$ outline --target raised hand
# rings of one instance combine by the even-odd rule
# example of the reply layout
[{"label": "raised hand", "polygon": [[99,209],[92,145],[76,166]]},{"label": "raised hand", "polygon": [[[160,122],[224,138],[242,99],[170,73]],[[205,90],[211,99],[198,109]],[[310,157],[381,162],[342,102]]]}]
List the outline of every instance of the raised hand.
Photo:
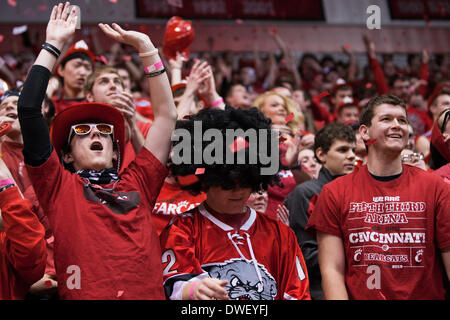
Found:
[{"label": "raised hand", "polygon": [[205,80],[207,80],[210,74],[210,69],[208,64],[206,61],[196,60],[195,60],[194,64],[187,79],[187,85],[186,89],[190,94],[194,94],[198,92],[200,88],[203,84]]},{"label": "raised hand", "polygon": [[98,25],[101,30],[108,36],[113,39],[119,42],[130,45],[134,47],[141,53],[147,52],[153,50],[155,48],[147,34],[131,30],[125,30],[121,28],[118,24],[114,23],[113,22],[111,26],[107,24],[99,23]]},{"label": "raised hand", "polygon": [[74,7],[69,13],[70,2],[66,2],[64,6],[61,2],[53,7],[46,31],[46,42],[51,44],[58,48],[62,48],[67,41],[74,35],[77,21],[76,10]]},{"label": "raised hand", "polygon": [[279,204],[277,210],[277,215],[278,219],[286,225],[289,226],[289,217],[290,213],[288,209],[283,205],[285,204]]}]

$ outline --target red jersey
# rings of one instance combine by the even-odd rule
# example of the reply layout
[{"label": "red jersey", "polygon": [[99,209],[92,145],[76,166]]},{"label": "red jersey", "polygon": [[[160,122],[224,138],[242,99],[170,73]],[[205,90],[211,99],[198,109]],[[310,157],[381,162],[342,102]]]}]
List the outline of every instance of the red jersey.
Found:
[{"label": "red jersey", "polygon": [[391,181],[378,181],[371,176],[366,165],[352,173],[338,178],[324,186],[307,226],[342,238],[346,257],[345,278],[349,299],[386,299],[391,300],[444,299],[442,271],[440,264],[440,253],[437,246],[441,249],[450,246],[450,188],[437,176],[412,166],[404,165],[401,176]]},{"label": "red jersey", "polygon": [[144,146],[135,160],[126,168],[118,181],[101,187],[89,184],[85,179],[64,169],[54,151],[44,164],[37,167],[27,166],[28,172],[41,205],[49,219],[54,235],[54,252],[59,294],[62,299],[164,299],[162,270],[159,240],[152,223],[150,213],[168,171]]},{"label": "red jersey", "polygon": [[181,189],[179,185],[170,183],[165,181],[156,201],[152,213],[152,219],[157,231],[158,235],[160,235],[162,231],[173,217],[190,210],[196,207],[206,199],[206,195],[202,193],[196,196],[192,195],[187,191]]},{"label": "red jersey", "polygon": [[293,231],[280,222],[250,209],[249,217],[237,231],[217,218],[202,205],[186,213],[179,215],[168,228],[164,230],[161,236],[162,259],[164,267],[164,285],[166,289],[167,296],[173,299],[181,299],[182,286],[190,280],[210,277],[228,281],[226,288],[230,299],[243,300],[304,299],[310,299],[308,277],[304,260]]},{"label": "red jersey", "polygon": [[44,274],[46,262],[46,244],[44,238],[44,228],[32,211],[30,202],[22,198],[16,186],[0,192],[0,208],[3,219],[4,231],[0,231],[0,300],[24,299],[29,289],[30,285],[39,280]]}]

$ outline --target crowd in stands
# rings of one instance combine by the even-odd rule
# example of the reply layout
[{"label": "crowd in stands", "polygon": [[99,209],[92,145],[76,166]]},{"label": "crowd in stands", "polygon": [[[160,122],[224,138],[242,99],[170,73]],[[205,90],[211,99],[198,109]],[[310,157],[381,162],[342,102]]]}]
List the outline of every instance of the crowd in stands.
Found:
[{"label": "crowd in stands", "polygon": [[[0,212],[0,299],[403,299],[448,299],[450,264],[450,56],[426,51],[407,54],[407,64],[399,68],[394,62],[394,54],[378,53],[374,43],[367,35],[360,35],[366,49],[366,66],[348,46],[336,45],[347,57],[340,61],[331,54],[293,52],[280,34],[267,30],[267,40],[277,43],[277,52],[259,52],[256,45],[251,52],[193,52],[166,58],[161,44],[153,43],[149,34],[100,23],[94,37],[74,39],[76,14],[62,4],[53,8],[43,43],[34,43],[27,33],[22,34],[26,50],[0,53]],[[201,137],[209,129],[225,135],[226,129],[265,130],[277,132],[279,171],[265,176],[259,172],[267,163],[236,164],[220,163],[178,163],[173,157],[181,143],[173,140],[172,132],[182,130],[195,137],[195,122],[202,122]],[[203,153],[211,142],[192,139],[188,154]],[[111,48],[102,48],[97,38],[103,36],[115,40]],[[270,137],[258,137],[258,145],[270,141]],[[245,155],[251,157],[252,147],[243,147]],[[218,147],[226,155],[229,146]]]}]

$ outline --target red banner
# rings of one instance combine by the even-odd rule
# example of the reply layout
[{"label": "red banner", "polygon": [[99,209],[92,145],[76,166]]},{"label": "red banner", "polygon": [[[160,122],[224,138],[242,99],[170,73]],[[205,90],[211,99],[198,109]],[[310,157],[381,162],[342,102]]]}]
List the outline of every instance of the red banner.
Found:
[{"label": "red banner", "polygon": [[162,0],[136,0],[136,18],[166,18],[174,16],[178,16],[189,19],[195,18],[208,19],[270,19],[274,20],[278,19],[289,20],[324,20],[322,1],[300,0],[197,0],[182,0],[182,7],[178,6],[172,5],[172,1]]},{"label": "red banner", "polygon": [[450,19],[450,0],[390,0],[389,5],[392,19],[409,19],[414,20],[421,19],[419,20],[442,19]]}]

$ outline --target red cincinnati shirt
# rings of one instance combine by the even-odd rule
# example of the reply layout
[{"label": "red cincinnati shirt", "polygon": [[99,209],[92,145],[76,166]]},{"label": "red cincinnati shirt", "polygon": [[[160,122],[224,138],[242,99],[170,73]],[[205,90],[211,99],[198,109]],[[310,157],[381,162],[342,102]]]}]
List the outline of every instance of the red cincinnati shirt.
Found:
[{"label": "red cincinnati shirt", "polygon": [[403,171],[400,177],[390,181],[379,181],[371,177],[366,165],[347,175],[336,179],[324,186],[307,226],[336,236],[342,239],[346,257],[345,278],[347,289],[350,299],[384,299],[393,300],[444,299],[443,271],[440,265],[440,249],[450,246],[450,188],[440,177],[412,166],[403,165]]}]

